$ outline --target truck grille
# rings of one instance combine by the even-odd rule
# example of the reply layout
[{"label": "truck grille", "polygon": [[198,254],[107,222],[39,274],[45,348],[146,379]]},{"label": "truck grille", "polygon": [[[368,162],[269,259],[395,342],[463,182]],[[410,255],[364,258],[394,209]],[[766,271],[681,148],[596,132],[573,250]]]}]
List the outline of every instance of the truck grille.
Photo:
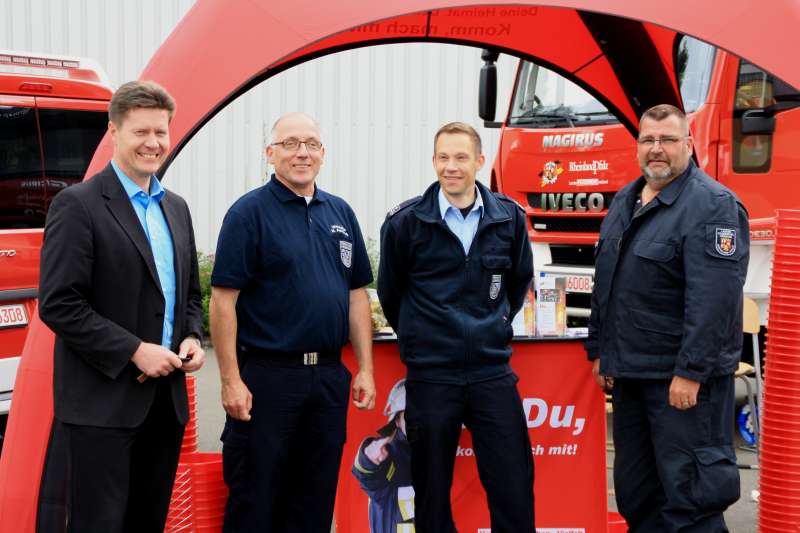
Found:
[{"label": "truck grille", "polygon": [[568,293],[566,296],[566,306],[571,307],[589,309],[591,306],[591,294],[579,293]]},{"label": "truck grille", "polygon": [[531,227],[538,232],[554,232],[577,233],[599,233],[601,224],[603,219],[598,217],[542,217],[534,215],[530,217]]},{"label": "truck grille", "polygon": [[566,245],[550,244],[551,259],[551,263],[557,265],[567,265],[588,266],[590,267],[594,265],[594,247],[590,245]]}]

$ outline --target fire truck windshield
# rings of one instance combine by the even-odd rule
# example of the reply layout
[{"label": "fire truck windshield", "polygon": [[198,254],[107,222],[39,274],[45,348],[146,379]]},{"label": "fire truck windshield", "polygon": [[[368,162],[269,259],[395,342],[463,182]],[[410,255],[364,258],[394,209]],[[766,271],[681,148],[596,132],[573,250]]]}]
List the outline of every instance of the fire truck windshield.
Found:
[{"label": "fire truck windshield", "polygon": [[552,71],[530,62],[523,60],[515,89],[510,119],[510,125],[533,128],[570,128],[578,126],[619,123],[617,119],[597,100],[577,85]]}]

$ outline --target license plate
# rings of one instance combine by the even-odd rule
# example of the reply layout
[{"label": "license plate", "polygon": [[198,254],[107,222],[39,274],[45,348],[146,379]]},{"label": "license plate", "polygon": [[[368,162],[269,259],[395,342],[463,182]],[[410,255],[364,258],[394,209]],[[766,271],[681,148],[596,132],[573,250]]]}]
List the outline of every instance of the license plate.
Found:
[{"label": "license plate", "polygon": [[0,306],[0,328],[17,327],[22,327],[28,325],[28,318],[26,309],[23,304],[13,304]]},{"label": "license plate", "polygon": [[565,276],[566,284],[566,292],[571,293],[592,293],[593,283],[592,276],[588,275],[571,275]]}]

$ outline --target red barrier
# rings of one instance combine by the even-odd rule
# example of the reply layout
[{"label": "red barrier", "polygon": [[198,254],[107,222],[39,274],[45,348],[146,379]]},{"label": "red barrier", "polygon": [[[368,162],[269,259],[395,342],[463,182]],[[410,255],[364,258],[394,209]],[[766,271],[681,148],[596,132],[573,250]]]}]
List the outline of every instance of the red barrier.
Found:
[{"label": "red barrier", "polygon": [[759,530],[763,533],[794,531],[800,524],[800,486],[796,483],[800,476],[800,395],[797,391],[800,384],[800,334],[797,329],[800,318],[800,302],[795,291],[800,287],[800,259],[795,252],[796,246],[800,241],[800,211],[778,210],[776,220],[776,254],[773,264],[772,286],[766,347],[767,351],[763,408],[762,433],[760,442],[761,484]]},{"label": "red barrier", "polygon": [[[561,531],[588,533],[606,533],[608,525],[607,500],[605,400],[591,376],[591,366],[580,343],[572,341],[521,341],[513,343],[514,353],[512,365],[520,380],[518,385],[528,417],[535,468],[536,521],[538,533]],[[378,399],[374,411],[362,412],[351,406],[348,416],[348,434],[340,474],[336,505],[336,531],[343,533],[369,533],[368,498],[351,472],[355,456],[364,438],[376,435],[376,430],[386,425],[388,419],[382,414],[389,392],[397,381],[406,375],[394,342],[376,342],[374,346],[375,370]],[[479,482],[470,434],[464,429],[459,446],[451,498],[457,529],[467,532],[489,532],[490,524],[485,494]],[[345,352],[345,363],[355,373],[357,367],[352,352]]]}]

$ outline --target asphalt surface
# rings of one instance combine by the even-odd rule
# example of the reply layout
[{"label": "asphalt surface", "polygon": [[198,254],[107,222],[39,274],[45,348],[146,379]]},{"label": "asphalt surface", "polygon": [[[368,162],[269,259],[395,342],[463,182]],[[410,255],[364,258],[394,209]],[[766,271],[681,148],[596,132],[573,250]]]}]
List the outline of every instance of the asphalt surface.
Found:
[{"label": "asphalt surface", "polygon": [[[207,348],[206,354],[207,358],[205,366],[195,375],[197,379],[197,391],[198,447],[199,451],[221,451],[221,443],[219,439],[224,423],[224,413],[220,401],[220,392],[219,371],[213,349]],[[758,488],[758,470],[741,469],[741,499],[724,514],[731,533],[755,533],[757,529],[758,513],[758,505],[751,498],[752,491]],[[607,455],[608,473],[608,510],[617,510],[614,498],[612,472],[610,467],[613,463],[614,455],[610,431],[614,416],[609,414],[608,423]],[[744,443],[737,437],[737,449],[738,463],[750,465],[757,462],[756,456],[753,452],[739,448]]]}]

